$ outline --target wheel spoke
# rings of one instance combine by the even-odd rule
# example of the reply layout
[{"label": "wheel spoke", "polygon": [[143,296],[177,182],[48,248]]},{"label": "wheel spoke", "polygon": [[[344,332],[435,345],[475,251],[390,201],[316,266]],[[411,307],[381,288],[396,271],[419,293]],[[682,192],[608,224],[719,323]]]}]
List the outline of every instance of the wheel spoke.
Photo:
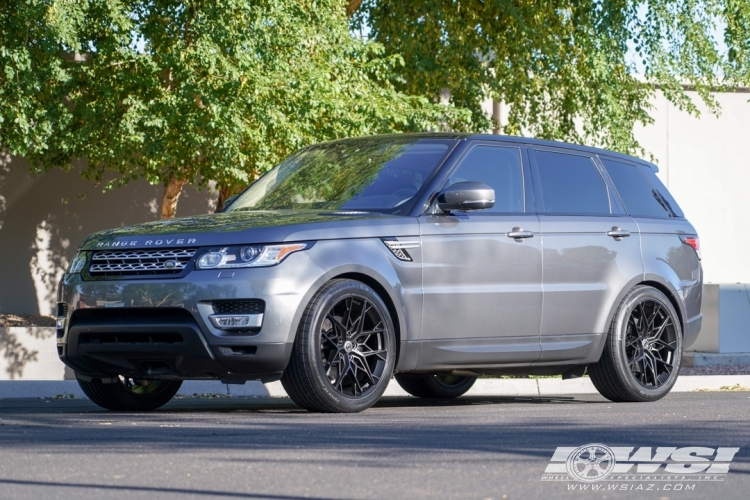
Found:
[{"label": "wheel spoke", "polygon": [[368,337],[375,334],[382,334],[385,330],[381,327],[379,328],[375,327],[374,329],[359,332],[352,336],[351,339],[361,343],[367,342],[367,339],[363,340],[360,340],[361,338],[366,336]]},{"label": "wheel spoke", "polygon": [[[656,366],[656,362],[651,353],[647,351],[644,356],[644,362],[646,369],[650,372],[652,381],[654,386],[659,386],[658,377]],[[648,381],[648,375],[647,378]]]},{"label": "wheel spoke", "polygon": [[378,307],[371,301],[359,295],[342,297],[326,314],[320,333],[320,348],[322,369],[334,390],[342,395],[350,397],[360,397],[365,395],[382,381],[389,354],[385,323]]},{"label": "wheel spoke", "polygon": [[335,334],[340,339],[345,337],[346,333],[346,328],[339,318],[330,313],[325,317],[332,323]]},{"label": "wheel spoke", "polygon": [[651,315],[649,316],[648,325],[648,329],[649,333],[652,329],[653,330],[656,319],[658,315],[661,310],[661,306],[657,303],[654,302],[654,304]]},{"label": "wheel spoke", "polygon": [[372,350],[364,351],[360,350],[359,353],[362,357],[366,358],[370,356],[376,356],[385,361],[385,355],[387,355],[387,351],[385,350]]},{"label": "wheel spoke", "polygon": [[673,364],[674,358],[673,354],[678,348],[674,320],[667,306],[657,300],[646,298],[633,307],[626,328],[626,334],[623,348],[632,375],[643,387],[651,389],[659,387],[667,383],[676,374],[677,370]]},{"label": "wheel spoke", "polygon": [[367,361],[362,353],[355,353],[360,357],[352,357],[352,362],[356,361],[360,368],[364,373],[367,378],[370,385],[376,385],[379,377],[374,375],[370,369],[368,365]]},{"label": "wheel spoke", "polygon": [[646,330],[646,314],[644,306],[644,303],[640,303],[638,307],[640,314],[638,320],[638,333],[639,337],[644,337]]},{"label": "wheel spoke", "polygon": [[661,337],[666,328],[672,324],[670,319],[667,317],[658,328],[652,329],[648,337],[650,341]]},{"label": "wheel spoke", "polygon": [[346,315],[343,322],[345,332],[349,330],[351,326],[351,315],[353,303],[354,298],[350,297],[344,300],[345,307],[346,311]]}]

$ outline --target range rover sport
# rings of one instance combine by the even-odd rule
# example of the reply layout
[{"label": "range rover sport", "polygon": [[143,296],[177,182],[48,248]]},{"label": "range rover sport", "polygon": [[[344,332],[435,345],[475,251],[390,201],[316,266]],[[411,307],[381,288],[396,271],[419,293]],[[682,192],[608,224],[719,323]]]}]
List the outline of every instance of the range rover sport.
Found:
[{"label": "range rover sport", "polygon": [[183,380],[217,379],[227,383],[280,380],[295,404],[315,412],[357,412],[377,403],[392,378],[412,395],[429,399],[462,396],[480,375],[556,374],[568,378],[588,374],[601,395],[615,402],[655,401],[665,396],[676,382],[684,348],[695,340],[701,325],[702,273],[698,235],[648,162],[608,151],[554,142],[499,136],[452,134],[412,134],[349,139],[313,145],[296,152],[249,187],[221,213],[140,224],[91,234],[83,243],[58,289],[57,349],[62,361],[74,370],[84,392],[98,405],[113,410],[148,410],[160,407],[175,395]]}]

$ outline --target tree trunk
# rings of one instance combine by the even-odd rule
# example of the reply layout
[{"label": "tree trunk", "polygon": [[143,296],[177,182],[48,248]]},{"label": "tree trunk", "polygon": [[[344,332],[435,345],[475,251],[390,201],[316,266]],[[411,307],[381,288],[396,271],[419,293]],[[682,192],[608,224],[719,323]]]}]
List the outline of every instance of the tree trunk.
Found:
[{"label": "tree trunk", "polygon": [[183,186],[187,183],[187,179],[180,179],[173,177],[168,180],[168,181],[165,187],[164,193],[161,204],[161,210],[160,219],[170,219],[175,217],[177,205]]},{"label": "tree trunk", "polygon": [[218,187],[219,195],[216,206],[215,213],[219,213],[224,207],[226,200],[235,194],[235,190],[232,186],[220,185]]},{"label": "tree trunk", "polygon": [[348,18],[351,18],[352,16],[360,6],[363,0],[349,0],[347,4],[346,12]]}]

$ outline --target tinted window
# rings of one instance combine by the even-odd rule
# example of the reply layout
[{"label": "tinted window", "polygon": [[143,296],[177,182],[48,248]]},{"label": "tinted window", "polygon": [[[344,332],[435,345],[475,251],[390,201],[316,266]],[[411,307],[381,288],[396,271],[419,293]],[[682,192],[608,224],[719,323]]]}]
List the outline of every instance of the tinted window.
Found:
[{"label": "tinted window", "polygon": [[652,169],[642,165],[641,164],[638,168],[648,180],[651,185],[656,189],[665,204],[675,217],[684,217],[684,215],[677,203]]},{"label": "tinted window", "polygon": [[601,159],[613,181],[626,209],[631,216],[667,218],[672,216],[667,204],[641,173],[637,166],[606,159]]},{"label": "tinted window", "polygon": [[373,211],[391,213],[406,213],[413,204],[415,196],[452,147],[455,141],[422,139],[405,136],[394,138],[368,138],[329,142],[303,149],[285,160],[252,185],[230,206],[229,211],[246,210],[274,210],[293,209],[326,210],[344,209]]},{"label": "tinted window", "polygon": [[544,213],[553,214],[610,214],[609,200],[606,186],[599,172],[592,159],[588,157],[552,152],[534,150],[539,174],[544,206]]},{"label": "tinted window", "polygon": [[524,212],[523,182],[520,150],[516,148],[480,145],[472,148],[451,176],[447,185],[463,182],[481,182],[487,184],[495,190],[495,205],[491,208],[480,212],[509,213],[519,213]]}]

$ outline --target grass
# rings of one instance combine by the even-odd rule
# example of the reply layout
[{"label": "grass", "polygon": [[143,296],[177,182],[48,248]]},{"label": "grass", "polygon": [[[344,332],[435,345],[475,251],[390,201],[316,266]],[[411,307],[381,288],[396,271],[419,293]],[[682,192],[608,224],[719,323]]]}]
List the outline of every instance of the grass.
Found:
[{"label": "grass", "polygon": [[722,386],[718,389],[696,389],[695,392],[750,392],[750,388],[742,386],[739,383],[731,386]]}]

